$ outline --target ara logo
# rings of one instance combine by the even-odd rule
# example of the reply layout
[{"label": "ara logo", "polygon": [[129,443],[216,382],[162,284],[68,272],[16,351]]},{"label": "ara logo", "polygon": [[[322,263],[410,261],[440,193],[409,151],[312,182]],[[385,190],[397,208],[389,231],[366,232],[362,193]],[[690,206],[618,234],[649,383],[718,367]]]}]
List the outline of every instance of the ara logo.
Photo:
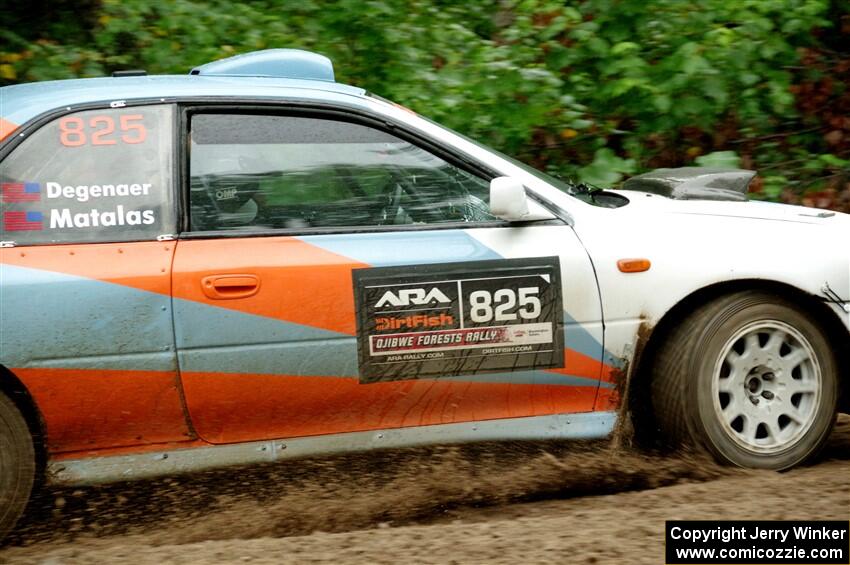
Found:
[{"label": "ara logo", "polygon": [[385,292],[377,303],[375,307],[378,308],[386,306],[403,307],[414,305],[425,305],[433,302],[444,303],[450,303],[451,301],[446,295],[437,288],[431,288],[429,292],[421,288],[399,290],[397,294],[389,290]]}]

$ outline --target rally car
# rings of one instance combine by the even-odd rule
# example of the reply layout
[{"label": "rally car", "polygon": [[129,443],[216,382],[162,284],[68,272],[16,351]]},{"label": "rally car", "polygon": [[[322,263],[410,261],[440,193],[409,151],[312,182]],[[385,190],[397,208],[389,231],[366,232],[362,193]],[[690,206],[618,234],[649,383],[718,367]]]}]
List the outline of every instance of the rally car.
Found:
[{"label": "rally car", "polygon": [[26,84],[0,88],[0,533],[13,527],[36,483],[93,484],[324,453],[434,443],[484,440],[606,437],[629,414],[639,437],[669,445],[690,442],[730,465],[785,469],[815,455],[831,430],[850,368],[850,215],[747,200],[750,171],[684,168],[660,170],[629,179],[619,190],[600,190],[557,180],[361,89],[337,83],[328,58],[298,50],[266,50],[209,63],[184,76],[149,76],[134,71],[111,77]]}]

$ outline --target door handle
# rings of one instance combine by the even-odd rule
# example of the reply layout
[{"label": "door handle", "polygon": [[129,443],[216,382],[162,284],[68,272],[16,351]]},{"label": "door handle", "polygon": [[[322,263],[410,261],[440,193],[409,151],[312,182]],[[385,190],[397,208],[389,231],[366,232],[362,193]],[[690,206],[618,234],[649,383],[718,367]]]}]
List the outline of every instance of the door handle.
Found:
[{"label": "door handle", "polygon": [[226,275],[212,275],[205,277],[201,280],[202,289],[204,293],[208,298],[220,300],[225,299],[235,299],[246,298],[254,295],[259,291],[260,285],[260,280],[258,276],[247,274],[228,274]]}]

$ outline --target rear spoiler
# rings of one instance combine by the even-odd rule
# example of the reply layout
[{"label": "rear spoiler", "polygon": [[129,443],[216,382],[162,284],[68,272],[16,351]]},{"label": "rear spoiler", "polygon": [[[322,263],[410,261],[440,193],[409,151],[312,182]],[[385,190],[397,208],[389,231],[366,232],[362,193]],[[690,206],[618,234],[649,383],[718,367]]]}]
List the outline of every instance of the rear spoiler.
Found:
[{"label": "rear spoiler", "polygon": [[692,167],[662,168],[632,177],[622,185],[622,189],[646,192],[681,200],[711,200],[746,201],[750,183],[757,173],[751,170]]}]

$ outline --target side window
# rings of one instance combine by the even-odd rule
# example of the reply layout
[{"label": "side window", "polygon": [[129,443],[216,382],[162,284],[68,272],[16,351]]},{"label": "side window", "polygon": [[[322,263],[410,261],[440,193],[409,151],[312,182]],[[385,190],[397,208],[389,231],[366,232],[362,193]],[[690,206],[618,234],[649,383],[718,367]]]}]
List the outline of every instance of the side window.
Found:
[{"label": "side window", "polygon": [[0,165],[0,239],[22,245],[30,244],[148,240],[162,234],[174,232],[176,214],[173,204],[173,109],[170,105],[83,111],[63,116],[40,128],[18,146]]},{"label": "side window", "polygon": [[244,114],[196,114],[191,118],[190,197],[191,230],[276,229],[318,227],[346,227],[487,221],[496,219],[488,212],[489,183],[410,143],[382,131],[358,124],[321,118]]}]

